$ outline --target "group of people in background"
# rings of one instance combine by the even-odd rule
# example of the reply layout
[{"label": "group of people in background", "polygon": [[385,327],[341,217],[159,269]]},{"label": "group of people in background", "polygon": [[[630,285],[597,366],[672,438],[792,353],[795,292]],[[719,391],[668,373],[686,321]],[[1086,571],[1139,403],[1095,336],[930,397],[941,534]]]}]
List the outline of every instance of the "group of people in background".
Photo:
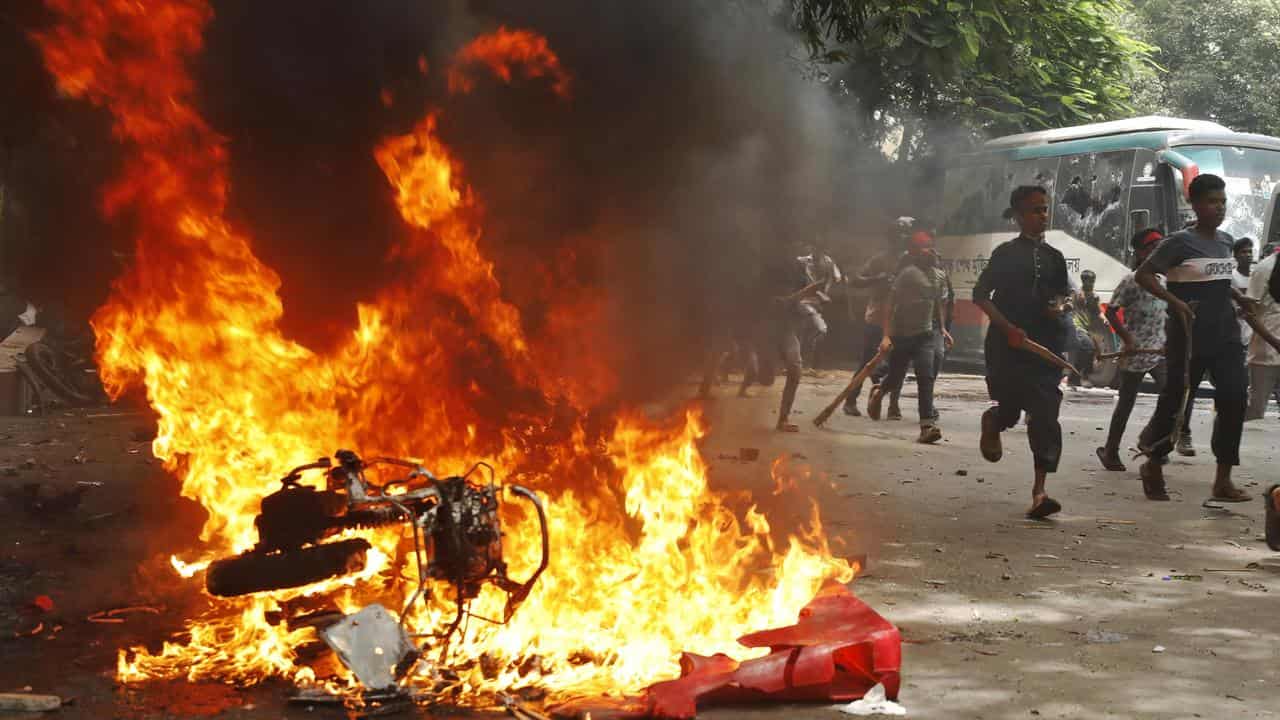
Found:
[{"label": "group of people in background", "polygon": [[[1240,462],[1240,444],[1245,417],[1261,418],[1280,375],[1280,285],[1273,251],[1254,269],[1252,241],[1238,241],[1219,229],[1226,217],[1226,183],[1215,174],[1195,177],[1188,190],[1196,221],[1166,238],[1158,229],[1144,229],[1133,235],[1134,272],[1121,281],[1105,311],[1108,322],[1122,341],[1119,392],[1105,445],[1095,451],[1107,470],[1125,471],[1120,446],[1141,382],[1150,375],[1160,389],[1158,403],[1136,442],[1138,454],[1146,458],[1138,471],[1145,497],[1154,501],[1169,500],[1163,469],[1170,454],[1180,446],[1192,452],[1187,426],[1197,387],[1207,375],[1213,386],[1215,411],[1211,444],[1217,465],[1210,491],[1211,502],[1246,502],[1251,496],[1232,482],[1232,471]],[[1061,504],[1047,494],[1046,477],[1056,470],[1063,446],[1058,413],[1062,370],[1029,350],[1037,346],[1051,353],[1064,353],[1069,337],[1084,328],[1074,322],[1070,331],[1060,319],[1065,308],[1078,312],[1083,302],[1085,323],[1096,317],[1091,299],[1092,283],[1082,282],[1081,292],[1072,293],[1061,253],[1044,242],[1049,199],[1044,187],[1018,187],[1011,196],[1009,214],[1019,222],[1020,236],[998,247],[974,288],[974,301],[991,319],[985,349],[989,392],[996,404],[982,417],[980,447],[988,461],[1001,459],[1000,432],[1013,426],[1025,411],[1035,471],[1029,517],[1044,518],[1061,510]],[[1280,485],[1271,485],[1263,495],[1268,546],[1280,551]],[[1075,308],[1063,300],[1073,293]]]},{"label": "group of people in background", "polygon": [[[1231,470],[1240,463],[1240,444],[1244,420],[1262,418],[1269,398],[1280,391],[1280,286],[1276,254],[1268,247],[1255,267],[1252,240],[1236,240],[1219,228],[1226,217],[1225,181],[1215,175],[1196,176],[1188,190],[1196,221],[1167,237],[1157,229],[1141,229],[1130,239],[1134,271],[1118,284],[1105,308],[1096,290],[1094,273],[1085,271],[1079,288],[1072,288],[1064,255],[1044,241],[1050,215],[1050,196],[1043,186],[1022,186],[1013,190],[1005,216],[1018,224],[1019,236],[996,247],[976,282],[972,300],[990,321],[984,345],[987,387],[993,405],[981,416],[979,448],[986,460],[997,463],[1003,455],[1001,434],[1025,419],[1034,472],[1028,518],[1047,518],[1063,508],[1047,491],[1048,476],[1057,471],[1064,448],[1059,416],[1065,367],[1073,360],[1079,375],[1087,376],[1113,330],[1119,340],[1118,395],[1106,441],[1095,453],[1106,470],[1126,471],[1121,446],[1140,386],[1149,375],[1159,389],[1159,399],[1137,442],[1142,490],[1149,500],[1169,500],[1163,471],[1170,453],[1195,454],[1188,424],[1198,386],[1207,376],[1213,386],[1215,411],[1211,447],[1217,463],[1209,497],[1213,502],[1245,502],[1250,496],[1234,484]],[[874,420],[902,418],[898,400],[909,368],[915,368],[921,443],[937,443],[942,437],[933,389],[949,347],[955,295],[928,228],[905,216],[891,226],[884,248],[847,279],[821,247],[786,248],[766,263],[753,296],[759,302],[735,337],[744,357],[743,395],[752,384],[771,384],[775,360],[781,360],[786,377],[776,426],[779,431],[799,430],[789,419],[806,357],[811,360],[828,328],[822,313],[833,285],[844,282],[866,291],[862,364],[879,363],[871,377],[865,413]],[[1277,483],[1264,493],[1267,543],[1280,551],[1280,487]],[[847,395],[845,414],[859,416],[860,386]]]},{"label": "group of people in background", "polygon": [[[701,394],[706,395],[729,355],[737,355],[744,371],[738,394],[744,397],[752,385],[772,385],[780,362],[785,379],[775,429],[793,433],[800,428],[790,421],[795,395],[807,362],[812,367],[828,329],[823,313],[834,285],[847,284],[869,292],[865,315],[864,364],[880,355],[868,403],[868,415],[881,420],[884,397],[890,398],[886,418],[894,421],[902,417],[898,399],[909,368],[913,367],[917,384],[921,442],[932,443],[942,439],[932,391],[946,353],[952,345],[950,331],[955,299],[950,280],[933,245],[933,234],[912,217],[901,217],[890,226],[885,249],[869,260],[852,278],[847,278],[821,245],[781,247],[763,263],[762,271],[747,296],[752,300],[729,342],[713,344],[705,366]],[[857,405],[861,387],[844,403],[845,414],[861,416]]]},{"label": "group of people in background", "polygon": [[[913,368],[916,381],[920,430],[918,441],[927,445],[943,439],[934,402],[934,387],[947,352],[954,343],[950,334],[954,312],[955,296],[950,279],[934,246],[933,235],[912,217],[901,217],[890,228],[885,249],[868,260],[850,282],[854,287],[869,292],[864,316],[863,366],[882,358],[871,377],[872,385],[867,402],[867,415],[874,420],[881,420],[884,398],[889,397],[886,419],[899,421],[902,417],[899,399],[908,368]],[[844,414],[860,417],[858,402],[862,388],[858,385],[848,396],[843,407]]]}]

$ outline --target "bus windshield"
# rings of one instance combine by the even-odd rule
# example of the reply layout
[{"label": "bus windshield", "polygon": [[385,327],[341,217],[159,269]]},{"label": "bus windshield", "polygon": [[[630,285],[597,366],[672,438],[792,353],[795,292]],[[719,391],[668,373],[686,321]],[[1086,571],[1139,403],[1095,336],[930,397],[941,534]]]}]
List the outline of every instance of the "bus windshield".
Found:
[{"label": "bus windshield", "polygon": [[[1266,212],[1270,205],[1274,186],[1280,179],[1280,151],[1228,146],[1187,145],[1174,148],[1179,153],[1194,161],[1202,174],[1213,174],[1221,176],[1225,180],[1228,199],[1228,215],[1221,229],[1237,238],[1250,238],[1258,241],[1262,239]],[[1185,221],[1194,220],[1194,214],[1182,193],[1176,193],[1179,200],[1179,211]],[[1182,175],[1175,170],[1180,185]]]}]

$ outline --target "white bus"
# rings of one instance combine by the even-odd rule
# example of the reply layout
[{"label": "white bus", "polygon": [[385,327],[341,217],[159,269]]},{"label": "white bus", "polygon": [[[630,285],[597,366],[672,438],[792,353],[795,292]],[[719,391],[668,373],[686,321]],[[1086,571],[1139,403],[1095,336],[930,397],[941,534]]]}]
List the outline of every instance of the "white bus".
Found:
[{"label": "white bus", "polygon": [[1152,226],[1170,232],[1183,228],[1193,217],[1186,195],[1186,187],[1200,172],[1221,175],[1227,183],[1228,217],[1222,229],[1238,238],[1252,238],[1257,253],[1265,243],[1280,241],[1272,220],[1280,195],[1273,191],[1280,180],[1280,138],[1234,132],[1216,123],[1156,117],[1141,118],[1008,136],[991,140],[978,152],[959,157],[947,167],[939,217],[938,249],[950,271],[958,299],[955,318],[956,360],[981,363],[985,317],[971,302],[971,289],[995,246],[1015,236],[1017,229],[1002,217],[1011,190],[1018,185],[1043,185],[1051,194],[1051,218],[1047,241],[1064,253],[1075,285],[1084,269],[1097,274],[1096,289],[1104,301],[1130,268],[1129,239],[1136,230]]}]

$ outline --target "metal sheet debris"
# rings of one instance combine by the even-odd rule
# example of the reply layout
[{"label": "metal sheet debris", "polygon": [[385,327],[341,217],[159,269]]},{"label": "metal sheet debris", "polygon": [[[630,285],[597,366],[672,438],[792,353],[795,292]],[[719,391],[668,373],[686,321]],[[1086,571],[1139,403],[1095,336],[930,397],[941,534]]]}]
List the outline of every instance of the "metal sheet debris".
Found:
[{"label": "metal sheet debris", "polygon": [[375,691],[393,688],[417,658],[417,652],[405,630],[381,604],[372,604],[319,632],[320,636],[338,656],[342,663],[349,668],[363,686]]}]

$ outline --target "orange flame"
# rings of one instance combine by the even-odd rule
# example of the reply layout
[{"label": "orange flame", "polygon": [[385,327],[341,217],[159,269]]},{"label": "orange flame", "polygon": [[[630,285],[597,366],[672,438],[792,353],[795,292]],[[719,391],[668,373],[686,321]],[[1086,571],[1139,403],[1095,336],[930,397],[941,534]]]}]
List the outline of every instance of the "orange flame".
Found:
[{"label": "orange flame", "polygon": [[[114,393],[141,382],[160,420],[154,452],[182,482],[182,492],[208,509],[204,557],[172,560],[175,570],[189,578],[212,558],[252,547],[258,503],[285,470],[341,447],[420,458],[439,475],[461,472],[480,459],[547,497],[553,563],[510,625],[473,628],[456,649],[464,656],[498,659],[498,673],[473,670],[464,680],[473,693],[533,684],[553,692],[628,691],[677,672],[678,650],[708,653],[734,648],[733,639],[746,631],[788,622],[826,579],[851,580],[853,568],[830,553],[815,515],[810,531],[775,549],[767,519],[753,507],[740,519],[709,486],[697,445],[705,430],[694,410],[660,423],[629,412],[588,424],[586,412],[608,379],[564,376],[542,358],[553,339],[529,336],[521,312],[503,298],[493,263],[482,253],[479,206],[429,115],[409,134],[388,138],[374,153],[410,231],[393,252],[406,273],[358,309],[358,323],[344,347],[322,356],[282,335],[278,276],[255,257],[249,240],[223,220],[228,172],[225,145],[194,110],[185,63],[198,51],[210,8],[200,0],[48,0],[62,22],[37,39],[62,91],[107,107],[133,158],[104,196],[108,212],[129,208],[140,219],[134,262],[93,320],[104,379]],[[276,675],[300,682],[321,681],[312,668],[299,665],[293,648],[315,636],[272,620],[285,602],[304,596],[327,595],[348,612],[375,600],[399,608],[411,593],[412,570],[397,559],[398,532],[365,533],[374,545],[364,572],[289,591],[212,602],[208,614],[191,622],[188,639],[151,653],[139,648],[120,653],[118,676],[126,682],[168,676],[252,683]],[[462,54],[466,60],[495,58],[517,38],[529,46],[526,74],[550,73],[559,89],[568,79],[540,36],[502,31]],[[524,577],[537,563],[538,544],[532,520],[513,505],[505,512],[506,548],[514,577]],[[438,592],[411,617],[417,628],[439,629],[453,612],[448,593]],[[599,298],[549,298],[550,325]],[[499,615],[501,596],[484,593],[471,609],[481,615]]]},{"label": "orange flame", "polygon": [[527,30],[511,30],[501,26],[497,31],[478,37],[458,52],[454,60],[455,64],[448,72],[449,91],[457,93],[467,93],[474,89],[474,81],[466,72],[468,65],[485,64],[491,71],[507,84],[511,84],[513,79],[513,67],[520,66],[527,78],[550,78],[554,93],[561,98],[568,98],[571,91],[571,80],[569,75],[562,67],[558,57],[551,49],[544,37]]}]

